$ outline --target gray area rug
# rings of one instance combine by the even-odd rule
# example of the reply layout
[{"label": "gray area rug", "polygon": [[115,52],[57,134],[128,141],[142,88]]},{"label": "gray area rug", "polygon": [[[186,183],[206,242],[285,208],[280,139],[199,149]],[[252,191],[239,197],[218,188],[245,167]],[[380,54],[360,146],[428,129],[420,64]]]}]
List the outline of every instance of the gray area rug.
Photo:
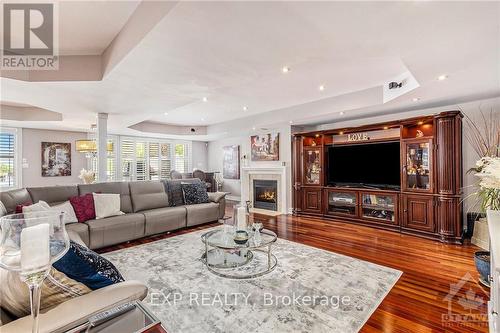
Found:
[{"label": "gray area rug", "polygon": [[[206,230],[174,237],[143,245],[103,254],[114,263],[126,279],[140,280],[151,288],[145,302],[170,333],[231,332],[334,332],[347,333],[359,331],[400,277],[402,272],[390,268],[281,239],[275,243],[273,252],[279,261],[274,271],[261,277],[247,280],[237,280],[218,277],[207,270],[200,258],[205,251],[200,237]],[[257,256],[256,260],[264,259]]]}]

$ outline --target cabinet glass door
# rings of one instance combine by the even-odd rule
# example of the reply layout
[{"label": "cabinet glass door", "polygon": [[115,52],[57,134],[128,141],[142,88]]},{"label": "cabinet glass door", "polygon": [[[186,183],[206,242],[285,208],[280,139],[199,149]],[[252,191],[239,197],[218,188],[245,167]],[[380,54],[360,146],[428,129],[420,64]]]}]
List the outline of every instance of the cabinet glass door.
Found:
[{"label": "cabinet glass door", "polygon": [[409,142],[405,143],[406,150],[405,154],[406,158],[406,162],[404,174],[405,186],[406,190],[418,190],[431,191],[431,149],[432,145],[430,140],[425,141]]},{"label": "cabinet glass door", "polygon": [[304,149],[304,184],[309,185],[321,185],[321,150],[317,148],[312,149]]},{"label": "cabinet glass door", "polygon": [[328,213],[334,214],[338,214],[351,215],[356,216],[357,214],[356,210],[357,206],[357,196],[356,192],[346,192],[328,191]]},{"label": "cabinet glass door", "polygon": [[396,222],[396,211],[397,207],[395,195],[378,194],[366,193],[362,193],[362,217],[375,219],[386,222]]}]

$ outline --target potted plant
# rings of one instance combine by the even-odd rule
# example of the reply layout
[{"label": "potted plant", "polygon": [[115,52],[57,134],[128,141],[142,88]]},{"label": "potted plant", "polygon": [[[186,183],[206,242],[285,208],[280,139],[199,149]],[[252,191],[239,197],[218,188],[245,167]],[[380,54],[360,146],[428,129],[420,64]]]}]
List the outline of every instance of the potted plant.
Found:
[{"label": "potted plant", "polygon": [[[488,209],[496,210],[500,210],[500,116],[492,110],[487,118],[480,110],[483,122],[482,126],[468,117],[466,117],[466,130],[465,135],[469,143],[477,154],[479,158],[473,167],[469,169],[467,173],[472,173],[478,179],[472,186],[473,192],[466,196],[464,200],[469,199],[469,210],[479,211],[483,213]],[[475,264],[480,276],[480,282],[489,287],[490,261],[490,255],[489,251],[476,251],[474,258]],[[487,228],[486,222],[482,221],[476,225],[477,232],[482,233],[486,238],[488,234],[487,230],[480,232],[480,228]],[[487,238],[484,242],[488,242]]]}]

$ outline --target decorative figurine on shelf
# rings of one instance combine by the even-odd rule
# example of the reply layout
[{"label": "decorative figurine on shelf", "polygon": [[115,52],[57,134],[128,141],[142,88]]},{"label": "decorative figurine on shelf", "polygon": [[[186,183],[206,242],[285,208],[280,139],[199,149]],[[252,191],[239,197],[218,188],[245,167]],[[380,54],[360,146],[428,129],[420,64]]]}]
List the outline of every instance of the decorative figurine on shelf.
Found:
[{"label": "decorative figurine on shelf", "polygon": [[417,130],[416,133],[416,138],[419,138],[424,136],[424,134],[421,130]]}]

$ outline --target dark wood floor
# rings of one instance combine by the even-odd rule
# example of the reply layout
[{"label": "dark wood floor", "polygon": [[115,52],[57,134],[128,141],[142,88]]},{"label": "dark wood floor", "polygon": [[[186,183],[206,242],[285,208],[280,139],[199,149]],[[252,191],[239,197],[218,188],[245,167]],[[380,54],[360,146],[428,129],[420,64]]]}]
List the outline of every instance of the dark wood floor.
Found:
[{"label": "dark wood floor", "polygon": [[[473,253],[479,249],[472,245],[446,245],[438,242],[362,226],[317,218],[296,217],[283,215],[275,218],[255,215],[251,218],[264,221],[265,227],[276,232],[279,237],[368,261],[403,271],[403,275],[360,332],[454,332],[458,333],[475,332],[488,332],[486,313],[489,291],[482,288],[477,282],[478,278],[473,261]],[[218,225],[213,223],[198,227],[152,237],[100,250],[105,252],[178,235]],[[448,303],[446,298],[452,285],[461,284]]]}]

